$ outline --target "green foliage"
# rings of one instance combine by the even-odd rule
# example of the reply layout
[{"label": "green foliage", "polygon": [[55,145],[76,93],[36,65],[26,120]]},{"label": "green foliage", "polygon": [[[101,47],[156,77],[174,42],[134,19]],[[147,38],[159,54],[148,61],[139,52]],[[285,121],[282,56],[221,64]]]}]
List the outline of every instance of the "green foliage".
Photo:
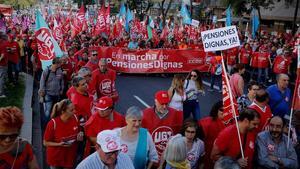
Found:
[{"label": "green foliage", "polygon": [[36,4],[36,0],[0,0],[0,4],[12,5],[13,6],[16,8],[24,8],[29,7],[35,4]]},{"label": "green foliage", "polygon": [[25,81],[24,76],[20,76],[19,80],[19,84],[15,86],[11,85],[12,84],[7,84],[6,92],[7,92],[6,96],[8,96],[5,98],[0,98],[0,107],[11,106],[16,106],[22,109],[23,102],[25,91]]}]

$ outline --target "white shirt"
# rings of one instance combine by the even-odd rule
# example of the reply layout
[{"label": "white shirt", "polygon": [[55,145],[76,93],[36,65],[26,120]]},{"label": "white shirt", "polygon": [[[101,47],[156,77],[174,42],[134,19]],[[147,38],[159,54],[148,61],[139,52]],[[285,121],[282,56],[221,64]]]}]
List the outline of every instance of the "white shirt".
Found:
[{"label": "white shirt", "polygon": [[186,98],[185,92],[183,96],[179,95],[175,89],[173,90],[175,91],[169,104],[169,107],[173,108],[180,111],[183,111],[183,102]]},{"label": "white shirt", "polygon": [[[124,128],[119,128],[115,129],[115,130],[120,137],[121,139],[121,144],[122,150],[121,150],[123,153],[128,155],[132,161],[133,162],[134,162],[136,150],[138,142],[138,136],[137,139],[134,141],[129,141],[122,139],[121,134],[121,130],[125,128],[123,127]],[[149,132],[147,132],[147,143],[143,143],[146,144],[147,144],[147,155],[148,155],[147,159],[152,162],[158,162],[158,155],[156,151],[156,149],[151,136]]]},{"label": "white shirt", "polygon": [[203,141],[197,138],[197,140],[193,143],[192,147],[187,154],[187,158],[190,163],[191,167],[191,169],[195,169],[197,168],[198,160],[201,157],[205,154],[204,143]]},{"label": "white shirt", "polygon": [[184,87],[186,95],[186,98],[189,100],[197,100],[198,98],[198,92],[199,94],[196,84],[197,83],[193,80],[185,80]]}]

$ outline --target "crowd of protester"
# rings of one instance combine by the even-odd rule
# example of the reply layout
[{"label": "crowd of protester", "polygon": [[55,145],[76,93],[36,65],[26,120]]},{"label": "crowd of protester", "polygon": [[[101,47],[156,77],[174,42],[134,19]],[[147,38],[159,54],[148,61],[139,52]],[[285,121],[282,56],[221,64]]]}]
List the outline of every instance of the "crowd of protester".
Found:
[{"label": "crowd of protester", "polygon": [[[208,117],[201,118],[199,97],[205,97],[205,90],[201,77],[203,73],[197,70],[191,70],[188,75],[176,74],[168,91],[163,90],[157,91],[154,95],[154,106],[143,110],[135,106],[130,107],[126,113],[116,111],[115,106],[118,102],[120,96],[116,88],[117,71],[108,68],[107,59],[98,57],[98,51],[88,49],[92,46],[104,46],[119,47],[139,50],[146,49],[167,48],[185,50],[204,50],[201,39],[191,40],[185,31],[181,39],[169,38],[156,41],[145,41],[141,36],[125,34],[120,38],[108,38],[104,36],[93,36],[88,32],[82,32],[72,40],[66,32],[65,45],[68,52],[61,58],[54,58],[51,65],[42,71],[41,63],[38,57],[38,49],[35,37],[29,32],[20,33],[20,28],[16,27],[1,35],[0,48],[0,97],[5,98],[5,79],[7,74],[9,83],[18,87],[18,75],[20,71],[32,72],[39,83],[39,100],[45,111],[41,112],[43,136],[43,144],[46,149],[46,163],[51,169],[70,168],[87,169],[98,168],[139,169],[143,168],[178,169],[214,168],[218,169],[227,168],[284,168],[297,169],[300,155],[299,138],[299,111],[294,113],[292,134],[289,143],[287,136],[287,119],[290,114],[292,95],[289,86],[290,79],[295,80],[296,74],[296,55],[293,51],[298,35],[294,36],[287,33],[281,33],[274,35],[263,33],[256,39],[247,38],[240,33],[242,46],[224,51],[223,55],[227,70],[230,74],[230,83],[233,95],[237,99],[239,114],[238,121],[224,121],[223,116],[224,107],[222,101],[215,101]],[[20,110],[14,107],[0,108],[0,169],[15,168],[39,168],[30,144],[18,137],[23,120]],[[215,81],[220,79],[220,69],[221,59],[220,52],[207,53],[207,61],[210,65],[209,72],[211,79],[211,85],[207,91],[212,92],[214,88]],[[261,57],[265,61],[258,65],[255,60]],[[77,54],[82,49],[86,49],[83,53]],[[219,83],[219,91],[222,91],[221,83]],[[244,92],[245,85],[248,90]]]}]

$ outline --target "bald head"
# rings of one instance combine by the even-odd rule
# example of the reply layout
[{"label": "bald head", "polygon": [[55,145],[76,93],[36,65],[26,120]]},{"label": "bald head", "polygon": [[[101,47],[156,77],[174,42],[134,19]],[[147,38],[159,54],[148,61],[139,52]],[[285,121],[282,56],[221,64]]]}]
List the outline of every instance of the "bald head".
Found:
[{"label": "bald head", "polygon": [[269,129],[271,136],[275,139],[280,139],[282,135],[283,132],[284,122],[282,118],[278,116],[275,116],[271,118],[270,121],[269,125]]},{"label": "bald head", "polygon": [[277,84],[279,89],[281,90],[285,90],[287,87],[288,89],[289,79],[288,75],[284,74],[278,74],[277,77]]}]

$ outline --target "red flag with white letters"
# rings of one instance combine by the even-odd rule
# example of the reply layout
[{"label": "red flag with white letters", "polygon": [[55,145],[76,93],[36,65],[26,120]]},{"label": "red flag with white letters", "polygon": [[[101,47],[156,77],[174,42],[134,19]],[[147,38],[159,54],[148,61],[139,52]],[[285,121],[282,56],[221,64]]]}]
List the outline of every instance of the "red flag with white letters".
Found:
[{"label": "red flag with white letters", "polygon": [[85,13],[84,6],[81,6],[81,7],[73,21],[73,24],[71,24],[71,37],[73,38],[82,31],[84,23],[85,23]]},{"label": "red flag with white letters", "polygon": [[[237,117],[238,115],[238,105],[236,100],[232,95],[230,92],[232,91],[229,82],[229,78],[226,72],[226,70],[224,64],[222,64],[222,82],[223,104],[223,109],[224,107],[223,114],[223,121],[227,123],[232,119],[234,118],[234,115],[235,113]],[[232,102],[230,98],[230,96],[232,98]],[[227,75],[227,79],[226,77]],[[233,103],[233,107],[232,105]],[[234,106],[234,110],[233,108]],[[222,58],[223,60],[223,57]]]},{"label": "red flag with white letters", "polygon": [[106,11],[104,6],[103,6],[99,9],[98,14],[97,21],[93,34],[94,36],[98,35],[102,32],[105,32],[106,34]]}]

